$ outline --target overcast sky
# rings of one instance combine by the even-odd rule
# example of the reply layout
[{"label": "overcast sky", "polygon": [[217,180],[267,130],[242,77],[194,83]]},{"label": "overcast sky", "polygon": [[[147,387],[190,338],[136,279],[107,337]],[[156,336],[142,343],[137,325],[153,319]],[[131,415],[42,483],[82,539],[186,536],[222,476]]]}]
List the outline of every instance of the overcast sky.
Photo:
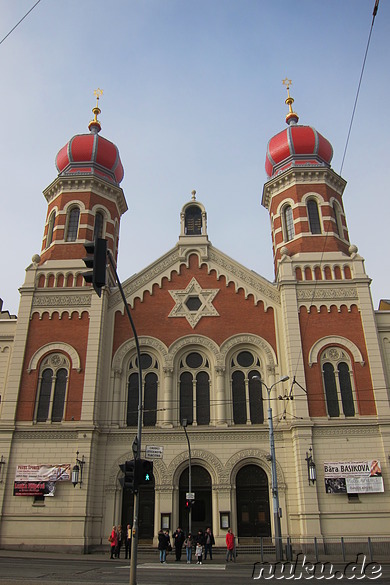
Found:
[{"label": "overcast sky", "polygon": [[[281,79],[292,78],[291,94],[302,124],[312,125],[334,145],[333,167],[339,173],[372,18],[374,0],[43,0],[0,46],[1,80],[1,241],[3,256],[0,290],[4,310],[18,313],[19,289],[32,256],[40,251],[47,206],[42,191],[56,178],[55,155],[73,135],[86,132],[94,101],[93,90],[99,86],[105,92],[100,100],[102,135],[118,145],[125,173],[122,185],[130,210],[122,217],[118,269],[122,282],[176,245],[179,234],[179,213],[194,188],[208,213],[208,235],[214,246],[271,281],[274,277],[268,211],[261,206],[262,187],[266,179],[264,164],[268,139],[285,128],[286,94]],[[374,26],[352,132],[342,174],[347,181],[344,199],[350,238],[365,259],[367,272],[373,280],[372,289],[375,309],[380,298],[390,298],[389,260],[383,247],[389,238],[389,164],[387,160],[389,103],[390,2],[381,0]],[[0,38],[4,37],[36,0],[0,0]]]}]

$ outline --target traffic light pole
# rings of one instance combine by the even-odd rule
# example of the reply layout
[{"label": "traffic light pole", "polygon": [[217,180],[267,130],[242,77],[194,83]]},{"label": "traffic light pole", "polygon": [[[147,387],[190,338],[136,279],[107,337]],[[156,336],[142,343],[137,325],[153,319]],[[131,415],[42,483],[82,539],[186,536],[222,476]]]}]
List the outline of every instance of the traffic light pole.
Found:
[{"label": "traffic light pole", "polygon": [[[143,409],[142,398],[142,375],[141,356],[138,336],[135,327],[117,271],[114,260],[110,251],[108,250],[107,255],[111,266],[114,272],[116,279],[124,304],[125,309],[133,332],[136,346],[138,366],[139,375],[138,376],[138,415],[137,438],[137,448],[134,452],[134,460],[140,459],[141,447],[142,425],[142,413]],[[138,547],[139,533],[138,529],[139,523],[138,517],[139,513],[139,495],[138,490],[134,492],[134,499],[133,520],[131,546],[130,575],[130,585],[136,585],[137,581],[136,577],[137,565]]]},{"label": "traffic light pole", "polygon": [[[193,492],[192,491],[191,463],[191,450],[190,443],[187,431],[187,421],[185,418],[182,422],[182,424],[186,437],[188,445],[189,459],[189,493]],[[192,500],[189,509],[189,518],[188,522],[189,526],[189,533],[192,533]]]}]

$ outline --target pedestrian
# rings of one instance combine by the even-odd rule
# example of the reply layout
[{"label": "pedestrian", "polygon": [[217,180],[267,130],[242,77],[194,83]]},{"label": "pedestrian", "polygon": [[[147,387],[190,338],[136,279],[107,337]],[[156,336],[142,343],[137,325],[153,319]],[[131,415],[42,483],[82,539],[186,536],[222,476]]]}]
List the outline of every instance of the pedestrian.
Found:
[{"label": "pedestrian", "polygon": [[158,534],[158,547],[160,559],[160,563],[165,564],[166,564],[166,556],[168,548],[169,538],[169,534],[167,538],[167,536],[165,532],[161,529]]},{"label": "pedestrian", "polygon": [[204,559],[205,561],[207,558],[207,554],[209,553],[210,560],[212,560],[212,547],[215,543],[214,535],[213,534],[210,527],[207,527],[204,536],[205,542],[204,546],[205,550]]},{"label": "pedestrian", "polygon": [[130,560],[131,556],[131,546],[132,530],[130,524],[128,524],[126,529],[125,536],[125,559],[129,558]]},{"label": "pedestrian", "polygon": [[228,530],[226,536],[226,544],[227,548],[226,561],[227,562],[230,560],[235,562],[234,556],[235,542],[235,538],[233,532],[231,528],[228,528]]},{"label": "pedestrian", "polygon": [[188,535],[184,542],[184,544],[186,551],[187,564],[191,564],[192,558],[192,551],[193,545],[194,543],[193,538],[191,533],[188,533]]},{"label": "pedestrian", "polygon": [[175,550],[176,562],[180,562],[182,553],[182,550],[185,538],[184,532],[182,531],[180,527],[179,526],[175,532],[174,531],[173,538]]},{"label": "pedestrian", "polygon": [[111,559],[115,558],[115,555],[118,542],[116,527],[117,526],[113,526],[112,531],[108,539],[110,543],[110,557]]},{"label": "pedestrian", "polygon": [[117,538],[118,540],[116,550],[116,558],[120,559],[120,553],[123,542],[123,537],[122,526],[120,525],[118,525],[117,530]]},{"label": "pedestrian", "polygon": [[196,544],[195,554],[197,558],[197,564],[202,565],[202,559],[203,549],[203,545],[199,543]]}]

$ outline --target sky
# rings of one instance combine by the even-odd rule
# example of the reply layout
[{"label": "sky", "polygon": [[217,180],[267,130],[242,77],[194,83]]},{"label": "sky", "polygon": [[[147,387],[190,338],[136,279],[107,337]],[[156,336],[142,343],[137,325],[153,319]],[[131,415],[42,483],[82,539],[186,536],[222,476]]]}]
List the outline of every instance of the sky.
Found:
[{"label": "sky", "polygon": [[[93,93],[98,86],[104,93],[100,100],[102,135],[117,144],[125,171],[122,185],[129,209],[121,221],[118,270],[122,283],[174,247],[180,233],[180,211],[195,189],[208,214],[208,236],[215,247],[272,282],[274,278],[269,214],[261,205],[262,190],[267,178],[264,167],[268,139],[285,128],[286,112],[284,78],[292,79],[291,92],[300,123],[313,126],[333,144],[333,169],[339,174],[372,20],[375,0],[144,0],[42,0],[0,46],[1,178],[0,242],[4,252],[0,294],[4,309],[16,315],[24,272],[34,254],[40,253],[47,206],[42,192],[56,177],[55,156],[74,134],[87,133],[95,101]],[[348,181],[343,198],[351,243],[357,245],[372,281],[373,307],[377,308],[380,298],[390,298],[389,262],[382,249],[389,232],[387,147],[390,85],[389,62],[390,54],[390,3],[381,0],[375,21],[342,175]],[[0,41],[34,4],[35,0],[0,0]]]}]

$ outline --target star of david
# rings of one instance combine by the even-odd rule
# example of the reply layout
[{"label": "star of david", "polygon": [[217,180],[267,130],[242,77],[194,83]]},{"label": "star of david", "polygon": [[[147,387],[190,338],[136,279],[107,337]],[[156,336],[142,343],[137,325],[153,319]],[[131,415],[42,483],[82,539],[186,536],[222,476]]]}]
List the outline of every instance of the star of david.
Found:
[{"label": "star of david", "polygon": [[[194,277],[192,279],[186,288],[182,290],[168,290],[175,302],[175,305],[168,316],[171,317],[185,317],[191,326],[193,329],[201,318],[207,316],[219,316],[219,314],[213,305],[212,302],[217,294],[219,289],[203,289]],[[197,301],[191,305],[189,299]],[[196,306],[192,310],[188,307],[194,305]]]}]

